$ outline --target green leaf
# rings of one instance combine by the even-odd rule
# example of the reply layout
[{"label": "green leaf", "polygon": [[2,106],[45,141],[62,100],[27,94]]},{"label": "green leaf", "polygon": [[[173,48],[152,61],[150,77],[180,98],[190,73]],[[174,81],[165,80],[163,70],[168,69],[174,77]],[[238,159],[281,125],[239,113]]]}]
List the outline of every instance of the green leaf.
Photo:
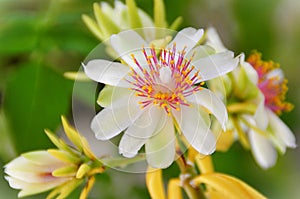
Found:
[{"label": "green leaf", "polygon": [[34,64],[30,64],[20,68],[10,79],[8,82],[4,98],[4,110],[11,128],[13,140],[15,141],[17,151],[20,152],[36,149],[46,148],[53,145],[51,143],[44,132],[44,128],[55,129],[60,123],[60,115],[65,114],[69,107],[72,89],[71,81],[64,79],[62,75],[56,73],[52,69]]},{"label": "green leaf", "polygon": [[2,56],[6,56],[19,54],[24,53],[29,53],[33,50],[36,45],[37,39],[37,33],[36,35],[37,30],[34,16],[24,16],[20,14],[11,19],[10,18],[6,18],[5,23],[2,24],[0,28],[1,33],[0,36],[0,55]]}]

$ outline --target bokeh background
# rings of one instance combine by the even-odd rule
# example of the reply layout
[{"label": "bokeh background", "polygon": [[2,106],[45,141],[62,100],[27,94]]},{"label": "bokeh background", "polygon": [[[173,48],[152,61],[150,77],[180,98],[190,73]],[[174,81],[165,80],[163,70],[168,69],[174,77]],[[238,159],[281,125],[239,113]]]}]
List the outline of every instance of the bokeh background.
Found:
[{"label": "bokeh background", "polygon": [[[46,149],[52,146],[43,132],[44,127],[54,131],[60,128],[60,114],[71,116],[71,103],[73,82],[64,78],[63,73],[67,71],[76,71],[87,55],[99,42],[88,30],[81,19],[81,15],[85,13],[92,16],[92,0],[21,0],[0,0],[0,164],[1,168],[13,158],[26,151],[38,149]],[[280,63],[288,80],[289,91],[286,98],[295,105],[295,109],[290,113],[281,116],[298,138],[297,144],[300,139],[299,109],[300,91],[299,87],[300,83],[299,73],[300,61],[300,1],[294,0],[165,0],[168,22],[172,22],[177,16],[182,16],[184,21],[181,27],[193,26],[197,28],[215,26],[226,46],[237,53],[244,52],[248,54],[254,49],[262,52],[265,60],[271,59]],[[267,170],[263,170],[256,165],[249,151],[245,151],[237,142],[227,153],[215,153],[213,157],[217,171],[224,172],[240,178],[260,191],[270,198],[279,199],[283,198],[296,199],[300,198],[300,165],[299,148],[287,151],[285,155],[279,157],[276,166]],[[112,170],[105,174],[101,175],[90,197],[107,199],[124,198],[150,198],[145,187],[143,174],[131,174]],[[9,187],[3,176],[3,169],[0,169],[0,199],[17,199],[17,192]],[[136,0],[138,6],[145,10],[149,15],[153,16],[153,0]],[[173,166],[163,173],[169,178],[175,176],[176,167]],[[45,194],[41,194],[30,198],[45,198]],[[69,198],[78,198],[77,191]]]}]

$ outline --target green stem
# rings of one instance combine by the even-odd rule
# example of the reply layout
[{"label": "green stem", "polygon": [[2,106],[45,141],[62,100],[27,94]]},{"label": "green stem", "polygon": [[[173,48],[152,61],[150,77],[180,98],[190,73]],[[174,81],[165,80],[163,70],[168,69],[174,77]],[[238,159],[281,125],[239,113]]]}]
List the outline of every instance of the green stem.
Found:
[{"label": "green stem", "polygon": [[143,155],[138,155],[132,158],[120,158],[106,159],[102,159],[103,164],[108,166],[109,167],[123,167],[128,165],[131,164],[141,161],[145,160],[145,156]]}]

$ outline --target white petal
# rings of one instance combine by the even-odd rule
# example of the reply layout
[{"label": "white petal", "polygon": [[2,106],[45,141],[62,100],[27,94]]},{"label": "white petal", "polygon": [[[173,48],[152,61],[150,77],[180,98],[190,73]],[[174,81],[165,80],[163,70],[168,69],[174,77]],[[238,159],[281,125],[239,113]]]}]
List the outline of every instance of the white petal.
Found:
[{"label": "white petal", "polygon": [[269,139],[260,134],[255,132],[252,130],[250,130],[249,133],[249,140],[251,145],[251,149],[254,157],[256,161],[262,168],[266,169],[271,167],[276,163],[277,157],[277,153],[275,149]]},{"label": "white petal", "polygon": [[265,129],[267,128],[269,120],[268,122],[268,118],[267,113],[266,111],[264,102],[265,100],[264,96],[260,91],[257,98],[256,97],[256,102],[257,106],[256,111],[254,115],[254,117],[256,124],[259,128],[264,130]]},{"label": "white petal", "polygon": [[257,84],[258,82],[258,75],[256,71],[253,67],[252,65],[247,62],[245,62],[245,56],[243,52],[240,56],[240,63],[241,67],[245,70],[248,77],[253,84]]},{"label": "white petal", "polygon": [[148,45],[146,41],[136,32],[132,30],[127,30],[111,36],[110,41],[113,48],[119,55],[128,65],[134,68],[138,67],[137,66],[132,58],[132,54],[133,54],[141,66],[143,66],[148,65],[146,60],[143,54],[142,49],[143,47],[147,48],[145,49],[149,54],[148,48],[147,50]]},{"label": "white petal", "polygon": [[172,50],[174,42],[176,44],[176,48],[178,51],[182,51],[186,46],[186,49],[185,49],[187,53],[195,46],[202,37],[204,32],[203,29],[196,29],[189,27],[190,28],[186,28],[178,32],[176,36],[170,43],[166,48],[166,49],[171,48]]},{"label": "white petal", "polygon": [[154,130],[155,131],[160,131],[162,127],[165,123],[167,119],[166,113],[161,109],[155,106],[152,106],[142,113],[138,119],[129,127],[125,133],[131,136],[140,139],[138,138],[144,139],[148,138],[153,135]]},{"label": "white petal", "polygon": [[298,145],[296,145],[296,140],[294,135],[287,125],[275,114],[270,110],[267,110],[268,115],[271,129],[275,134],[276,138],[282,141],[287,147],[294,148]]},{"label": "white petal", "polygon": [[126,95],[130,95],[131,91],[127,88],[115,87],[116,86],[105,85],[105,86],[100,92],[98,97],[97,102],[101,107],[106,107],[111,106],[111,104],[118,100],[123,96]]},{"label": "white petal", "polygon": [[147,141],[145,146],[146,154],[147,161],[150,166],[156,168],[166,168],[171,165],[174,160],[175,156],[175,135],[173,122],[171,117],[168,117],[167,121],[166,121],[164,126],[159,133],[158,133],[149,139]]},{"label": "white petal", "polygon": [[135,122],[127,129],[120,142],[119,147],[119,153],[126,157],[130,158],[136,155],[137,153],[147,140],[149,138],[153,135],[154,131],[160,131],[161,129],[160,123],[164,124],[163,123],[162,121],[166,121],[166,115],[162,110],[154,106],[147,108]]},{"label": "white petal", "polygon": [[18,197],[23,197],[40,193],[51,189],[58,186],[67,181],[71,179],[69,178],[57,178],[54,180],[49,182],[43,183],[45,182],[35,183],[28,183],[17,179],[12,177],[8,177],[6,176],[5,178],[9,183],[10,186],[15,189],[23,189],[19,192]]},{"label": "white petal", "polygon": [[208,41],[205,43],[211,46],[217,50],[217,52],[223,52],[227,50],[224,46],[215,28],[211,27],[209,27],[206,31],[206,40]]},{"label": "white petal", "polygon": [[228,120],[228,116],[226,108],[223,102],[213,93],[210,90],[202,88],[204,89],[202,90],[201,90],[187,97],[186,96],[186,100],[190,101],[190,102],[198,104],[205,107],[206,108],[215,116],[221,125],[224,130],[225,130],[227,121]]},{"label": "white petal", "polygon": [[193,60],[197,60],[208,56],[216,53],[215,49],[214,49],[211,47],[207,45],[200,45],[194,48],[188,53],[187,52],[186,58],[189,59],[193,54]]},{"label": "white petal", "polygon": [[215,150],[216,144],[216,140],[213,134],[210,130],[209,127],[204,120],[201,115],[198,109],[196,104],[194,104],[193,107],[181,106],[181,112],[175,112],[173,113],[180,127],[183,134],[189,143],[200,153],[205,154],[203,155],[208,155],[214,152]]},{"label": "white petal", "polygon": [[130,95],[124,96],[120,99],[114,102],[111,106],[104,109],[97,114],[92,120],[91,127],[95,134],[97,139],[102,140],[107,140],[117,135],[122,131],[132,124],[140,115],[144,110],[141,109],[138,103],[138,98],[135,96],[133,91]]},{"label": "white petal", "polygon": [[126,81],[125,78],[128,74],[129,71],[130,73],[130,68],[122,64],[116,62],[106,61],[108,60],[95,59],[97,60],[92,60],[87,63],[87,65],[83,64],[84,70],[87,76],[93,80],[102,83],[114,86],[126,87],[130,87],[132,85]]},{"label": "white petal", "polygon": [[229,51],[219,53],[208,56],[194,61],[192,63],[196,68],[196,70],[200,70],[199,75],[200,73],[200,79],[201,81],[205,81],[225,74],[231,71],[235,68],[237,67],[239,59],[237,58],[233,58],[234,56],[233,52]]},{"label": "white petal", "polygon": [[120,142],[119,145],[119,153],[123,155],[125,157],[130,158],[134,157],[145,143],[146,143],[147,139],[145,139],[133,137],[125,133],[122,137]]}]

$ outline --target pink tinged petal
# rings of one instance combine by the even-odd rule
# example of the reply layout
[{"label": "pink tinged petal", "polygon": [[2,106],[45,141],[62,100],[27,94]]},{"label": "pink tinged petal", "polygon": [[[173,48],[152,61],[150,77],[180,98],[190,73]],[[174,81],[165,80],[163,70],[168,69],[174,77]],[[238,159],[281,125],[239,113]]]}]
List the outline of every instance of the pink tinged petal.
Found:
[{"label": "pink tinged petal", "polygon": [[254,157],[256,161],[262,168],[267,169],[271,167],[276,163],[277,157],[277,152],[268,138],[252,130],[250,130],[249,133],[249,140],[251,145],[251,149]]},{"label": "pink tinged petal", "polygon": [[21,190],[18,195],[18,197],[23,197],[40,193],[47,191],[60,185],[69,180],[71,179],[67,178],[57,178],[54,180],[49,182],[43,183],[44,182],[34,183],[28,183],[24,181],[12,177],[8,177],[6,176],[5,178],[9,183],[10,186],[15,189],[21,189]]},{"label": "pink tinged petal", "polygon": [[130,68],[122,64],[116,62],[106,61],[108,60],[95,59],[97,60],[92,60],[87,63],[87,65],[83,64],[84,70],[87,76],[93,80],[102,83],[107,84],[113,86],[125,87],[129,87],[132,85],[125,80],[128,75],[129,71],[130,73]]},{"label": "pink tinged petal", "polygon": [[226,108],[223,102],[213,93],[210,90],[206,89],[203,88],[203,89],[185,98],[188,100],[188,101],[202,106],[209,110],[217,119],[221,125],[224,131],[225,129],[226,131],[226,125],[228,118],[228,116]]},{"label": "pink tinged petal", "polygon": [[203,29],[196,29],[189,27],[190,28],[186,28],[178,32],[176,36],[170,43],[166,48],[166,49],[171,48],[171,49],[173,48],[173,44],[176,44],[176,48],[180,51],[184,49],[185,47],[185,51],[188,53],[198,42],[202,37],[204,32]]},{"label": "pink tinged petal", "polygon": [[152,137],[148,139],[145,145],[146,154],[146,158],[149,165],[154,168],[166,168],[170,166],[174,160],[175,156],[175,134],[173,122],[171,117],[168,117],[164,124],[163,128],[156,134]]},{"label": "pink tinged petal", "polygon": [[[270,127],[275,134],[275,137],[279,140],[283,142],[285,146],[292,148],[294,148],[298,145],[296,145],[296,140],[294,135],[287,125],[275,114],[270,110],[267,110],[269,120],[270,124]],[[283,152],[285,152],[284,150]]]},{"label": "pink tinged petal", "polygon": [[181,112],[175,112],[173,113],[176,119],[183,134],[189,143],[200,153],[206,155],[212,154],[215,150],[216,146],[216,140],[213,134],[210,130],[208,125],[204,119],[201,115],[199,110],[196,108],[194,108],[198,106],[195,104],[193,104],[193,107],[181,106]]},{"label": "pink tinged petal", "polygon": [[134,68],[138,68],[137,67],[132,57],[132,53],[141,65],[143,66],[147,65],[147,60],[146,60],[142,51],[142,48],[148,46],[147,42],[136,32],[132,30],[127,30],[111,36],[110,41],[111,45],[116,52],[117,52],[121,59],[125,61],[128,65]]},{"label": "pink tinged petal", "polygon": [[91,124],[91,128],[94,132],[97,139],[102,140],[106,140],[110,139],[114,137],[124,130],[129,126],[141,115],[144,110],[140,108],[139,99],[134,95],[134,91],[129,95],[123,96],[122,98],[114,102],[111,106],[107,107],[98,113],[93,119]]},{"label": "pink tinged petal", "polygon": [[149,138],[153,135],[154,131],[162,127],[159,126],[160,121],[162,121],[166,120],[166,115],[162,110],[153,106],[148,108],[141,114],[141,115],[126,131],[124,135],[123,135],[119,145],[119,153],[126,157],[130,158],[135,156],[143,145],[144,145],[148,138]]},{"label": "pink tinged petal", "polygon": [[216,77],[221,76],[229,72],[230,72],[237,67],[239,59],[238,58],[234,58],[234,53],[230,51],[225,51],[227,52],[223,52],[215,54],[202,58],[199,59],[192,62],[192,65],[194,65],[196,70],[193,70],[196,72],[198,69],[200,77],[198,82],[203,81],[205,81]]},{"label": "pink tinged petal", "polygon": [[58,159],[53,156],[47,151],[32,151],[34,152],[30,152],[22,154],[23,158],[24,157],[33,163],[37,165],[44,166],[54,166],[58,167],[66,164],[62,161]]}]

